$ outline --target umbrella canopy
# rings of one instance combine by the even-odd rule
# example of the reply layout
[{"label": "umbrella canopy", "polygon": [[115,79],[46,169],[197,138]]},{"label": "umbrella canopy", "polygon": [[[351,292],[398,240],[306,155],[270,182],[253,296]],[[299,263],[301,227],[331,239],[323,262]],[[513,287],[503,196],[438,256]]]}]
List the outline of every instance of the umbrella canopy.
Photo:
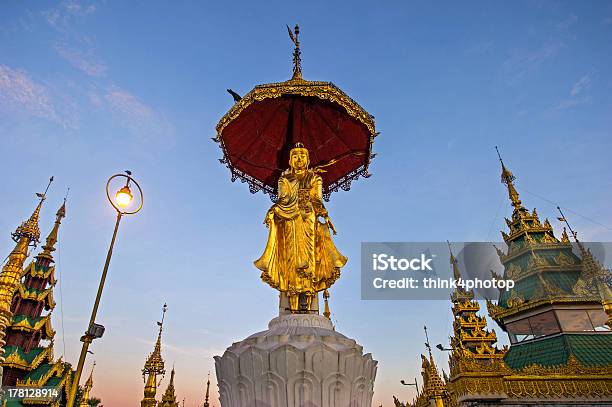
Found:
[{"label": "umbrella canopy", "polygon": [[299,141],[310,151],[310,167],[321,167],[326,172],[322,172],[324,198],[328,200],[331,193],[339,189],[348,190],[352,181],[360,176],[369,177],[368,167],[372,158],[372,143],[376,135],[373,117],[332,83],[307,81],[299,75],[288,81],[257,86],[235,104],[217,125],[217,136],[214,140],[219,143],[223,153],[221,161],[230,169],[233,181],[239,179],[248,183],[252,193],[262,191],[269,194],[272,200],[276,200],[278,179],[284,170],[288,168],[289,150]]}]

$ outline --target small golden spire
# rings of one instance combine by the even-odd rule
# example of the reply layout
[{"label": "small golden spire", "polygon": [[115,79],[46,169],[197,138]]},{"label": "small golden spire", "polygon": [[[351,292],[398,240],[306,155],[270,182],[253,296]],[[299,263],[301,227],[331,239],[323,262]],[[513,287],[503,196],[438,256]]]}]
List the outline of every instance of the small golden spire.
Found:
[{"label": "small golden spire", "polygon": [[40,200],[32,215],[31,215],[29,219],[21,224],[12,235],[13,241],[18,242],[22,237],[27,237],[29,240],[29,244],[35,245],[38,243],[40,236],[40,231],[38,223],[41,207],[46,198],[46,194],[50,186],[53,181],[54,177],[50,177],[49,181],[44,193],[35,193]]},{"label": "small golden spire", "polygon": [[293,75],[292,80],[302,80],[301,58],[301,54],[299,38],[299,26],[296,24],[293,32],[287,24],[287,29],[290,37],[295,46],[293,56]]},{"label": "small golden spire", "polygon": [[432,355],[430,343],[429,342],[427,328],[425,324],[424,329],[426,340],[425,344],[427,348],[429,353],[430,359],[432,359]]},{"label": "small golden spire", "polygon": [[176,400],[175,390],[174,383],[175,370],[173,365],[171,372],[171,376],[170,381],[159,405],[159,407],[178,407],[178,403]]},{"label": "small golden spire", "polygon": [[564,227],[563,230],[561,241],[563,243],[568,243],[570,242],[569,239],[567,232],[566,227]]},{"label": "small golden spire", "polygon": [[153,407],[157,406],[157,402],[155,398],[157,386],[157,375],[165,375],[165,367],[161,352],[161,337],[163,330],[163,325],[167,306],[165,303],[162,309],[163,313],[161,322],[156,322],[159,326],[159,331],[156,343],[153,351],[146,360],[142,373],[145,381],[144,396],[143,400],[141,402],[141,407]]},{"label": "small golden spire", "polygon": [[503,183],[507,186],[508,190],[509,197],[515,210],[522,209],[522,204],[519,198],[519,195],[513,183],[514,180],[516,179],[512,172],[506,168],[504,163],[502,159],[497,146],[495,146],[501,166],[502,166],[501,181]]},{"label": "small golden spire", "polygon": [[330,311],[328,299],[329,299],[330,295],[327,289],[325,289],[323,294],[324,300],[324,311],[323,315],[327,318],[330,319],[331,313]]},{"label": "small golden spire", "polygon": [[209,399],[210,381],[210,373],[209,371],[208,375],[206,392],[205,396],[205,400],[203,406],[204,407],[209,407]]},{"label": "small golden spire", "polygon": [[62,218],[64,218],[66,214],[66,198],[63,203],[56,213],[56,219],[53,227],[46,239],[45,245],[43,245],[43,251],[36,257],[39,259],[46,259],[53,262],[52,252],[56,250],[55,245],[58,239],[58,233]]},{"label": "small golden spire", "polygon": [[161,322],[158,322],[159,330],[157,340],[155,345],[154,350],[149,356],[147,360],[143,369],[143,376],[146,374],[150,374],[161,375],[165,374],[164,362],[161,353],[161,339],[163,330],[163,326],[166,310],[167,312],[167,304],[164,305],[162,309],[163,313]]},{"label": "small golden spire", "polygon": [[453,271],[453,276],[456,281],[458,281],[461,277],[461,275],[459,269],[457,260],[453,254],[450,242],[447,239],[447,242],[450,254],[450,264],[452,265]]},{"label": "small golden spire", "polygon": [[426,342],[425,344],[429,353],[429,360],[423,355],[421,355],[422,361],[423,391],[423,392],[429,400],[433,400],[436,407],[443,407],[448,396],[446,386],[440,377],[434,360],[432,354],[427,332],[426,325],[424,328],[425,332]]},{"label": "small golden spire", "polygon": [[94,360],[90,374],[84,386],[82,393],[81,399],[79,405],[79,407],[89,407],[90,392],[93,387],[93,375],[94,369],[96,365],[96,363]]}]

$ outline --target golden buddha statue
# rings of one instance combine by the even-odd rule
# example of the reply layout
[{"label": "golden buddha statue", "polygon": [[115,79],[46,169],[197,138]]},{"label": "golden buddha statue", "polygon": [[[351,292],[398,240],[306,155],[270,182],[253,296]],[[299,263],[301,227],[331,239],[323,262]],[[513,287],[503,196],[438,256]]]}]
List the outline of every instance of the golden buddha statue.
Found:
[{"label": "golden buddha statue", "polygon": [[330,230],[336,235],[335,229],[324,206],[322,198],[322,179],[317,169],[309,168],[309,152],[300,142],[290,152],[289,167],[281,176],[278,182],[278,200],[267,212],[264,223],[270,229],[267,244],[263,254],[255,263],[256,267],[262,271],[262,280],[288,297],[290,312],[311,311],[313,299],[319,291],[327,290],[340,276],[340,268],[346,264],[347,258],[338,251],[330,237]]}]

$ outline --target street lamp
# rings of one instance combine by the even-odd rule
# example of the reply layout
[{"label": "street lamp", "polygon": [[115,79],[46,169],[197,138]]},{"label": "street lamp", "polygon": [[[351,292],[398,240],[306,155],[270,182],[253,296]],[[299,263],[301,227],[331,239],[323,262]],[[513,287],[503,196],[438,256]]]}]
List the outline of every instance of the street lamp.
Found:
[{"label": "street lamp", "polygon": [[407,386],[414,386],[416,387],[417,395],[419,394],[419,390],[418,383],[416,378],[414,378],[414,383],[407,383],[403,380],[400,381],[401,384]]},{"label": "street lamp", "polygon": [[[76,371],[68,394],[67,407],[73,407],[80,379],[83,369],[89,346],[94,339],[101,338],[104,332],[104,326],[95,323],[97,313],[111,258],[116,237],[120,221],[123,215],[128,215],[135,214],[141,210],[144,198],[141,187],[131,176],[131,171],[125,171],[125,174],[115,174],[108,179],[106,186],[106,192],[108,200],[117,213],[116,223],[102,273],[96,297],[87,330],[81,338],[83,343]],[[125,178],[125,185],[115,193],[113,198],[111,198],[110,185],[113,180]],[[140,199],[137,206],[131,210],[129,209],[133,202],[134,196],[130,187],[130,183],[136,186]]]},{"label": "street lamp", "polygon": [[451,351],[454,349],[450,348],[446,348],[441,344],[437,344],[436,347],[438,349],[441,351]]}]

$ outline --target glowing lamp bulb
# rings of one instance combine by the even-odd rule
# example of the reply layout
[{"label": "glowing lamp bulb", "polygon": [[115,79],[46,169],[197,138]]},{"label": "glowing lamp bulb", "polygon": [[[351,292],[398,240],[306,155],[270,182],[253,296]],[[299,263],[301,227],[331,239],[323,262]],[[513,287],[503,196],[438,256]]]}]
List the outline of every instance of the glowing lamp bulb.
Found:
[{"label": "glowing lamp bulb", "polygon": [[115,198],[117,205],[123,208],[127,207],[133,199],[133,196],[128,186],[125,186],[122,188],[116,193]]}]

